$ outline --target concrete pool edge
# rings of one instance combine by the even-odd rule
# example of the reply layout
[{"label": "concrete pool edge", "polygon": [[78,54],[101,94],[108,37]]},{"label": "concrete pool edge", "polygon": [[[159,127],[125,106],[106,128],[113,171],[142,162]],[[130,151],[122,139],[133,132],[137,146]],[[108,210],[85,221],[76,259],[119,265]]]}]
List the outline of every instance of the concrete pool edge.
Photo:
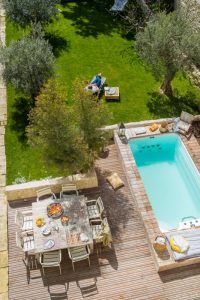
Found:
[{"label": "concrete pool edge", "polygon": [[[170,248],[164,255],[158,255],[155,251],[153,247],[153,243],[157,235],[162,234],[160,230],[152,208],[145,191],[144,186],[134,159],[130,148],[129,144],[123,144],[115,131],[114,138],[116,146],[117,146],[118,154],[122,163],[130,188],[133,198],[136,203],[139,212],[147,235],[148,241],[152,255],[157,271],[159,272],[179,267],[186,266],[191,264],[200,263],[200,257],[188,259],[177,262],[170,256]],[[180,136],[182,141],[190,155],[199,172],[200,170],[200,147],[195,137],[193,135],[189,141],[184,137]],[[135,137],[131,128],[126,129],[126,135],[128,140]],[[137,137],[144,137],[149,135],[142,135]],[[158,132],[154,133],[158,135]]]}]

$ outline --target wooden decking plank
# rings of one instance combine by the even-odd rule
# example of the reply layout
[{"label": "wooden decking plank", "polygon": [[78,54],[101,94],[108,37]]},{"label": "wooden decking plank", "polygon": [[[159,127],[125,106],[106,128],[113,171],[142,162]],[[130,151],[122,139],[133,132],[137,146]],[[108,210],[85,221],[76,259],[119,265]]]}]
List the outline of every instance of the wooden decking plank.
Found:
[{"label": "wooden decking plank", "polygon": [[[104,159],[99,159],[96,163],[99,182],[99,188],[83,191],[90,199],[95,198],[100,194],[104,203],[106,214],[111,228],[114,244],[114,250],[103,249],[99,259],[95,252],[91,257],[91,269],[89,269],[86,261],[80,262],[75,264],[76,272],[73,272],[70,259],[68,258],[67,253],[63,251],[62,270],[62,275],[59,277],[59,271],[56,267],[46,271],[47,276],[43,279],[41,269],[31,271],[31,277],[29,285],[27,282],[27,276],[26,269],[22,261],[22,251],[15,246],[15,236],[16,226],[14,222],[15,209],[24,210],[31,208],[31,203],[21,201],[10,204],[8,211],[9,259],[9,300],[21,300],[25,299],[38,300],[57,299],[79,300],[85,298],[97,300],[170,300],[174,299],[189,300],[195,300],[200,299],[200,291],[199,287],[200,277],[200,266],[196,266],[184,268],[179,271],[174,270],[165,272],[160,275],[157,273],[151,256],[145,231],[135,204],[130,193],[124,172],[117,155],[115,145],[109,145],[109,156]],[[125,187],[117,191],[113,191],[106,181],[105,175],[112,172],[117,172],[125,183]]]}]

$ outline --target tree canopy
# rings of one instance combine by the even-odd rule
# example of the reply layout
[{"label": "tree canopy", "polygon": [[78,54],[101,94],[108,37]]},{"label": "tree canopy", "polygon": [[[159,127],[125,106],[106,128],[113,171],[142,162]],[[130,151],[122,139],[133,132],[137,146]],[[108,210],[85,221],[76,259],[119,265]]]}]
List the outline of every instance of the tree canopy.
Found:
[{"label": "tree canopy", "polygon": [[18,41],[12,41],[8,47],[1,48],[0,52],[0,56],[1,60],[4,65],[3,76],[5,81],[9,83],[13,84],[17,91],[21,91],[33,98],[38,95],[41,87],[48,78],[52,76],[53,70],[54,57],[52,52],[52,48],[47,41],[40,36],[27,36]]},{"label": "tree canopy", "polygon": [[74,103],[74,108],[73,110],[76,117],[77,123],[79,127],[83,134],[84,139],[88,146],[88,147],[92,152],[94,156],[108,143],[109,133],[103,130],[99,129],[108,124],[111,118],[111,115],[108,110],[105,106],[101,101],[97,101],[97,98],[89,92],[83,89],[82,85],[77,80],[74,85],[74,93],[73,97]]},{"label": "tree canopy", "polygon": [[192,64],[198,65],[200,62],[200,36],[196,21],[197,20],[195,14],[191,14],[191,7],[183,7],[183,8],[168,14],[164,12],[154,15],[147,24],[143,31],[138,32],[136,36],[135,49],[143,61],[146,67],[150,68],[155,77],[159,80],[163,79],[163,82],[161,86],[161,91],[170,97],[172,94],[171,82],[177,71],[181,70],[184,71],[190,68]]},{"label": "tree canopy", "polygon": [[89,152],[88,147],[74,121],[74,118],[71,109],[68,108],[65,101],[66,97],[65,93],[56,82],[54,79],[50,79],[42,89],[40,95],[36,98],[35,107],[30,111],[29,118],[30,123],[27,128],[27,135],[29,144],[36,147],[39,146],[42,150],[44,156],[48,162],[57,163],[60,167],[64,167],[73,172],[89,169],[93,162],[93,160]]},{"label": "tree canopy", "polygon": [[5,0],[5,7],[7,16],[13,21],[20,25],[24,27],[29,24],[34,23],[44,23],[48,22],[51,17],[55,16],[58,10],[57,11],[56,5],[61,1],[59,0]]}]

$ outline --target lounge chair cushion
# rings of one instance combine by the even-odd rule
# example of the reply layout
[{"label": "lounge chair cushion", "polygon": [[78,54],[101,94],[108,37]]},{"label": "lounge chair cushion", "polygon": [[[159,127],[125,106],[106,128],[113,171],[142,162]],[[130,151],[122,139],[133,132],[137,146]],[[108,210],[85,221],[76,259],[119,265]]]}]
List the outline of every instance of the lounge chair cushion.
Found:
[{"label": "lounge chair cushion", "polygon": [[189,247],[187,251],[183,253],[179,253],[175,251],[172,251],[172,254],[175,260],[180,260],[200,256],[200,229],[198,228],[191,229],[187,230],[181,230],[173,231],[165,233],[166,236],[168,241],[170,242],[171,238],[176,235],[177,236],[178,235],[184,237],[188,242],[189,243]]},{"label": "lounge chair cushion", "polygon": [[175,251],[179,253],[183,253],[187,251],[189,247],[189,243],[188,242],[184,237],[179,235],[174,235],[176,236],[172,236],[170,241],[170,245],[173,251]]},{"label": "lounge chair cushion", "polygon": [[189,130],[190,126],[190,124],[188,123],[186,123],[180,120],[178,124],[178,129],[180,129],[186,132]]},{"label": "lounge chair cushion", "polygon": [[137,127],[139,128],[135,128],[134,131],[136,135],[143,134],[145,134],[147,131],[145,127]]},{"label": "lounge chair cushion", "polygon": [[113,188],[115,190],[120,188],[124,186],[124,183],[120,178],[117,173],[113,173],[112,175],[107,177],[106,179]]},{"label": "lounge chair cushion", "polygon": [[159,128],[158,124],[154,123],[155,124],[152,124],[150,128],[148,129],[153,132],[157,130]]},{"label": "lounge chair cushion", "polygon": [[191,114],[184,111],[181,112],[180,120],[184,121],[182,122],[187,122],[185,123],[191,124],[194,119],[194,116]]}]

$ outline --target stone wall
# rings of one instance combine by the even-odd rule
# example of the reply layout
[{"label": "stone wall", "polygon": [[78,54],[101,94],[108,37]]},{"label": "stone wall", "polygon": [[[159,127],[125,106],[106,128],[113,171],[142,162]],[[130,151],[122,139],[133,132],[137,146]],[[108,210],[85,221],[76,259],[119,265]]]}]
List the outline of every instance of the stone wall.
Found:
[{"label": "stone wall", "polygon": [[10,185],[6,187],[7,200],[9,201],[21,199],[26,199],[36,197],[36,191],[42,188],[49,187],[49,185],[54,193],[59,193],[61,190],[61,185],[65,183],[74,183],[76,184],[78,189],[82,189],[93,188],[98,186],[98,181],[97,176],[95,170],[93,170],[85,174],[77,174],[72,176],[55,178],[53,179],[43,180],[33,181],[25,183],[20,184]]},{"label": "stone wall", "polygon": [[[6,87],[4,81],[3,83],[2,74],[2,65],[0,65],[0,242],[0,300],[4,300],[8,299],[8,267],[7,230],[7,204],[5,192],[6,178],[6,166],[5,145],[4,143],[5,127],[7,119],[7,110]],[[5,15],[3,7],[3,0],[0,0],[0,39],[3,45],[5,44]]]}]

